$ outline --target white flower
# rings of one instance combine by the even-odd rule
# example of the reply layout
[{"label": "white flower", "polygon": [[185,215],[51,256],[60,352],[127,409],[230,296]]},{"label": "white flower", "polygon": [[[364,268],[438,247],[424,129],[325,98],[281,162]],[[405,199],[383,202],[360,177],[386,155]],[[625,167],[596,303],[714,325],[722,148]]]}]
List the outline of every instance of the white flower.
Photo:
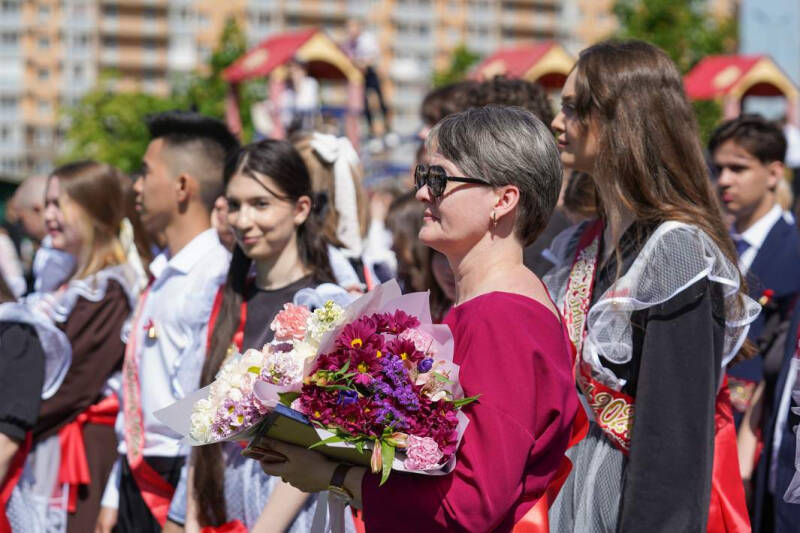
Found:
[{"label": "white flower", "polygon": [[[239,368],[252,373],[258,374],[265,358],[261,350],[249,349],[241,356],[240,361]],[[250,370],[255,367],[259,370]]]},{"label": "white flower", "polygon": [[306,359],[315,357],[317,354],[317,348],[313,345],[304,341],[296,341],[293,345],[292,355],[301,366],[304,364]]},{"label": "white flower", "polygon": [[210,400],[206,399],[201,399],[194,404],[192,414],[190,420],[191,424],[190,429],[190,434],[193,439],[199,442],[208,442],[212,440],[212,434],[211,430],[212,422],[215,411]]},{"label": "white flower", "polygon": [[346,320],[345,313],[343,308],[329,300],[324,306],[315,310],[309,318],[307,327],[306,340],[310,341],[313,343],[318,344],[325,333],[335,328]]}]

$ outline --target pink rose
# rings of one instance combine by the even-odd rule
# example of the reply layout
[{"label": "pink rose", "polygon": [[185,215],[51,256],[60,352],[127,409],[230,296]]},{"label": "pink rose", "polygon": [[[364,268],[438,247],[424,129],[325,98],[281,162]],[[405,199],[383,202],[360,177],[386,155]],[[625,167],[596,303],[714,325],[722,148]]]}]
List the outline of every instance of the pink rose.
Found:
[{"label": "pink rose", "polygon": [[301,340],[305,337],[307,320],[310,315],[310,311],[304,306],[286,303],[283,310],[277,314],[270,327],[275,333],[275,338],[280,341]]},{"label": "pink rose", "polygon": [[443,455],[436,442],[431,437],[419,437],[415,435],[408,435],[407,440],[407,446],[405,450],[406,458],[403,465],[410,470],[430,470],[438,467]]},{"label": "pink rose", "polygon": [[433,340],[434,340],[432,336],[425,332],[415,328],[410,328],[402,332],[398,337],[402,340],[407,340],[413,343],[417,350],[427,355],[435,355],[435,350],[432,349]]}]

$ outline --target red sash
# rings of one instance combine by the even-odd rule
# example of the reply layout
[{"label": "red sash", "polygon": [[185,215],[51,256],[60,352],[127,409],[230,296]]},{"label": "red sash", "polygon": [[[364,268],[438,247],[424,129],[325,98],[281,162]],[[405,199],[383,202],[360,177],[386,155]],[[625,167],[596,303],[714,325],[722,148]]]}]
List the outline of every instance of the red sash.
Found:
[{"label": "red sash", "polygon": [[242,522],[238,520],[233,520],[235,521],[228,522],[220,526],[215,527],[209,526],[201,528],[201,533],[248,533],[248,530]]},{"label": "red sash", "polygon": [[136,347],[139,333],[141,315],[150,289],[149,285],[140,298],[132,324],[131,337],[127,345],[123,367],[123,387],[125,436],[128,462],[143,499],[154,517],[162,527],[166,522],[169,507],[175,488],[162,478],[144,459],[143,453],[145,438],[141,408],[140,387]]},{"label": "red sash", "polygon": [[32,433],[28,432],[23,444],[17,451],[12,460],[5,478],[0,486],[0,533],[13,533],[6,513],[7,505],[11,497],[13,490],[17,484],[22,474],[27,456],[32,446]]},{"label": "red sash", "polygon": [[[563,310],[572,341],[578,355],[577,382],[595,416],[595,421],[613,445],[627,455],[630,449],[630,440],[635,410],[635,398],[620,391],[616,391],[593,379],[589,365],[579,360],[586,332],[586,319],[590,305],[599,252],[599,242],[603,229],[602,221],[598,220],[586,228],[580,238],[567,285]],[[707,531],[715,533],[751,531],[738,461],[735,430],[726,378],[717,396],[715,403],[715,439],[711,494]]]},{"label": "red sash", "polygon": [[117,395],[111,394],[96,404],[90,406],[74,420],[62,428],[58,433],[61,453],[58,479],[59,483],[69,485],[68,512],[75,512],[77,503],[77,493],[80,485],[88,485],[90,481],[90,473],[86,453],[83,432],[83,427],[87,424],[114,426],[119,406]]},{"label": "red sash", "polygon": [[[210,349],[212,336],[221,308],[225,287],[221,286],[217,292],[209,319],[207,338],[207,351]],[[247,304],[243,300],[240,310],[240,321],[231,343],[240,351],[242,351],[244,330],[247,318]]]}]

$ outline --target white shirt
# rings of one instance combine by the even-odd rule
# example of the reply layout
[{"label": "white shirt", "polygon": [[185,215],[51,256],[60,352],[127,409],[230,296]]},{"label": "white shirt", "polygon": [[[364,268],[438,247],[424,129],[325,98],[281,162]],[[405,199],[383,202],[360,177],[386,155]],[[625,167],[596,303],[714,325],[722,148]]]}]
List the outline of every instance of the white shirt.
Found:
[{"label": "white shirt", "polygon": [[[208,323],[215,296],[225,279],[229,266],[230,254],[219,242],[215,229],[209,229],[198,235],[169,260],[164,254],[157,257],[151,266],[155,279],[145,300],[138,324],[134,324],[129,342],[136,341],[142,417],[145,435],[144,456],[175,457],[186,452],[180,442],[183,437],[153,417],[154,412],[170,405],[198,387],[203,362],[205,357]],[[120,454],[126,454],[123,408],[116,423]],[[145,327],[150,322],[155,329],[156,338],[147,338]]]},{"label": "white shirt", "polygon": [[763,216],[749,228],[740,235],[732,231],[733,240],[742,239],[748,243],[749,247],[743,252],[739,258],[739,267],[742,273],[746,273],[751,267],[753,262],[764,242],[767,236],[773,227],[783,215],[783,211],[779,205],[775,204],[770,211]]},{"label": "white shirt", "polygon": [[800,128],[791,124],[785,125],[783,130],[787,143],[787,149],[785,157],[785,163],[788,168],[800,168]]},{"label": "white shirt", "polygon": [[352,58],[363,63],[368,66],[373,65],[379,60],[380,54],[380,47],[377,38],[370,32],[366,31],[362,31],[356,39],[354,43],[350,43]]},{"label": "white shirt", "polygon": [[[155,277],[142,309],[139,322],[132,325],[129,342],[136,340],[142,416],[145,435],[144,455],[153,457],[174,457],[188,453],[181,436],[153,417],[154,412],[168,406],[198,388],[201,370],[205,358],[208,324],[215,297],[227,274],[231,255],[219,241],[216,230],[212,228],[199,234],[170,259],[165,252],[156,257],[150,265],[151,272]],[[119,499],[120,465],[119,459],[113,467],[102,498],[103,507],[117,508]],[[118,442],[118,453],[126,455],[123,398],[120,394],[120,409],[115,425]],[[148,340],[144,327],[150,320],[155,328],[157,338]]]}]

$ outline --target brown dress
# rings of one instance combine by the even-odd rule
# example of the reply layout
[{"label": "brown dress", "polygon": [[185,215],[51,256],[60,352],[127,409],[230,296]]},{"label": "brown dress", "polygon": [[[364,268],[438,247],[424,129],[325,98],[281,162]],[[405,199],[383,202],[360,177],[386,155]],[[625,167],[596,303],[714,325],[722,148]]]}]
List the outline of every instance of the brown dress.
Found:
[{"label": "brown dress", "polygon": [[[95,303],[80,297],[62,328],[72,344],[72,362],[62,384],[54,396],[42,402],[38,420],[33,428],[34,442],[57,434],[63,428],[91,405],[101,400],[104,386],[108,378],[115,372],[121,369],[125,347],[121,339],[122,328],[131,311],[127,296],[120,284],[112,280],[108,284],[105,296],[101,301]],[[101,499],[109,475],[117,456],[117,441],[113,426],[86,424],[83,431],[87,460],[91,477],[91,484],[79,488],[76,512],[68,515],[68,531],[78,533],[93,531],[100,508]]]}]

